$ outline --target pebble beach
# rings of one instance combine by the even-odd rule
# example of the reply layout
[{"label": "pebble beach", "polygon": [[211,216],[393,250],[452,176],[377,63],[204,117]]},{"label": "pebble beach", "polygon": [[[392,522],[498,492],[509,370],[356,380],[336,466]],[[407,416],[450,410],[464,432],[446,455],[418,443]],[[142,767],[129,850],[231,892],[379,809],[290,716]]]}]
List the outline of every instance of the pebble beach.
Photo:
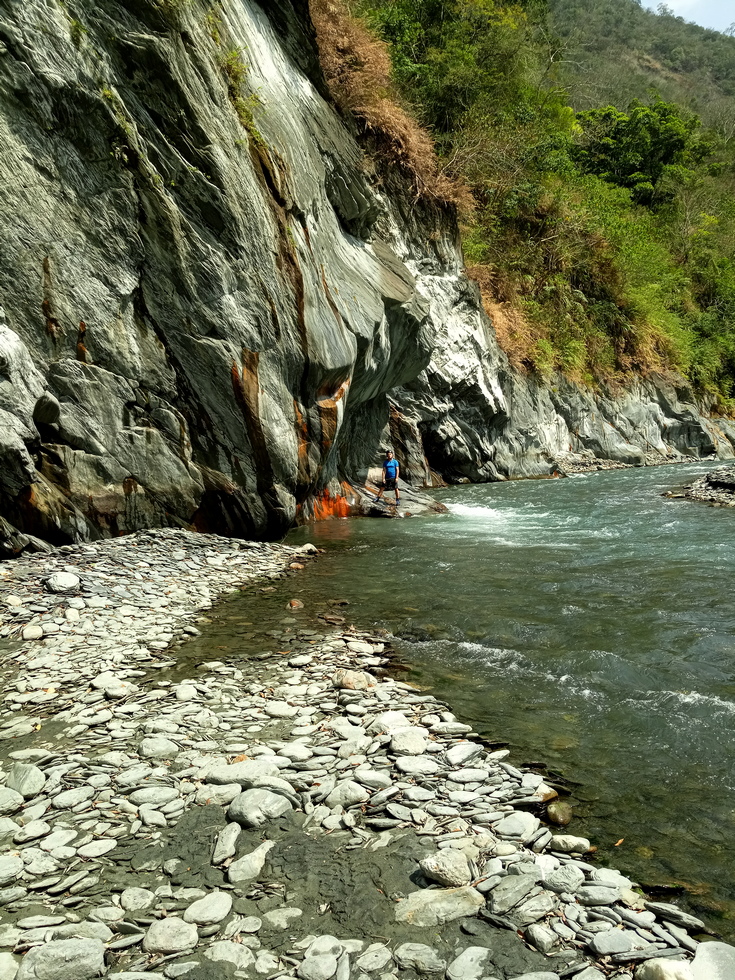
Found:
[{"label": "pebble beach", "polygon": [[201,660],[183,677],[177,657],[188,641],[206,631],[212,605],[234,590],[268,589],[269,580],[305,574],[317,548],[265,544],[159,529],[0,564],[0,666],[4,708],[0,721],[0,980],[87,980],[94,977],[282,980],[400,980],[419,977],[453,980],[724,980],[735,977],[735,949],[708,933],[704,923],[675,904],[650,900],[630,879],[596,862],[593,842],[566,831],[563,801],[541,775],[517,767],[506,749],[492,751],[436,697],[395,679],[388,636],[356,630],[337,615],[318,632],[295,627],[256,657]]}]

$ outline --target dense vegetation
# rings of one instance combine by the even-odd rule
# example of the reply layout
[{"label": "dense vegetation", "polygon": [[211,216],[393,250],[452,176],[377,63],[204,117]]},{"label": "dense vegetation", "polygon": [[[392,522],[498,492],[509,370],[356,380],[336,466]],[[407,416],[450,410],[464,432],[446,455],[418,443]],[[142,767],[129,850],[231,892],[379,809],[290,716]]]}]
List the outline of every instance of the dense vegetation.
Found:
[{"label": "dense vegetation", "polygon": [[[501,342],[515,363],[544,375],[556,369],[587,383],[621,379],[630,371],[680,370],[724,409],[733,409],[735,390],[735,39],[690,25],[667,13],[652,15],[633,0],[549,0],[551,10],[540,0],[354,0],[353,19],[332,0],[312,0],[318,26],[334,33],[328,77],[346,105],[416,179],[418,191],[460,203],[469,273],[478,280]],[[411,115],[432,136],[439,160],[427,151],[425,133],[411,122]],[[387,64],[375,37],[388,43],[392,67]]]}]

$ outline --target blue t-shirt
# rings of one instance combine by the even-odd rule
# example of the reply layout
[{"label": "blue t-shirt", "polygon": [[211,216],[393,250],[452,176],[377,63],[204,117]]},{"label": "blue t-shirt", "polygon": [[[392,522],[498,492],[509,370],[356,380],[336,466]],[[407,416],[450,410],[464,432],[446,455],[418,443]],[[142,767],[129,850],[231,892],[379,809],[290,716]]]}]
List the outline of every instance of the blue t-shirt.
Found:
[{"label": "blue t-shirt", "polygon": [[393,479],[397,478],[399,466],[398,462],[395,458],[384,461],[383,466],[384,476],[388,479]]}]

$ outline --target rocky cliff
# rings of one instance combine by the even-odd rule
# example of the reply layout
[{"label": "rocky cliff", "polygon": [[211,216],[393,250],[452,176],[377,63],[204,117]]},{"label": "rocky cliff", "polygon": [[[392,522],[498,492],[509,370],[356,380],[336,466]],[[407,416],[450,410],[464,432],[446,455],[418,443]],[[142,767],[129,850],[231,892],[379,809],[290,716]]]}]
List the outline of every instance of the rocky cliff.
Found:
[{"label": "rocky cliff", "polygon": [[350,511],[345,481],[362,481],[388,438],[396,441],[412,481],[430,481],[432,470],[449,479],[485,480],[553,472],[560,454],[587,448],[606,458],[641,463],[650,452],[733,455],[735,426],[704,419],[685,387],[649,379],[622,393],[594,394],[565,382],[545,387],[510,370],[472,284],[464,276],[453,218],[417,205],[373,175],[356,138],[328,101],[305,0],[227,0],[216,7],[199,0],[6,0],[0,9],[0,252],[0,504],[6,553],[28,547],[30,535],[60,544],[166,523],[231,534],[277,536],[302,514]]}]

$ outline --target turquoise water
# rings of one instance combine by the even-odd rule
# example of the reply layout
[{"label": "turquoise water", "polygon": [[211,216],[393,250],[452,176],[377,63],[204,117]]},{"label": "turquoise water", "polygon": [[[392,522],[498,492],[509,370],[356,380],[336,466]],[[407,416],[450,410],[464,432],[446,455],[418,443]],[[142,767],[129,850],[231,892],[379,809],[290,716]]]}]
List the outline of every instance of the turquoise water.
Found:
[{"label": "turquoise water", "polygon": [[528,481],[457,488],[436,493],[451,508],[448,515],[423,519],[333,521],[292,532],[289,542],[311,540],[328,551],[301,580],[305,604],[326,597],[348,599],[347,619],[389,629],[415,680],[446,699],[488,739],[511,746],[516,763],[544,763],[550,778],[566,778],[576,816],[570,830],[593,838],[604,858],[649,885],[683,888],[690,907],[704,912],[723,937],[735,934],[735,885],[731,842],[735,831],[735,583],[735,512],[659,496],[706,469],[706,465],[600,472],[562,480]]}]

